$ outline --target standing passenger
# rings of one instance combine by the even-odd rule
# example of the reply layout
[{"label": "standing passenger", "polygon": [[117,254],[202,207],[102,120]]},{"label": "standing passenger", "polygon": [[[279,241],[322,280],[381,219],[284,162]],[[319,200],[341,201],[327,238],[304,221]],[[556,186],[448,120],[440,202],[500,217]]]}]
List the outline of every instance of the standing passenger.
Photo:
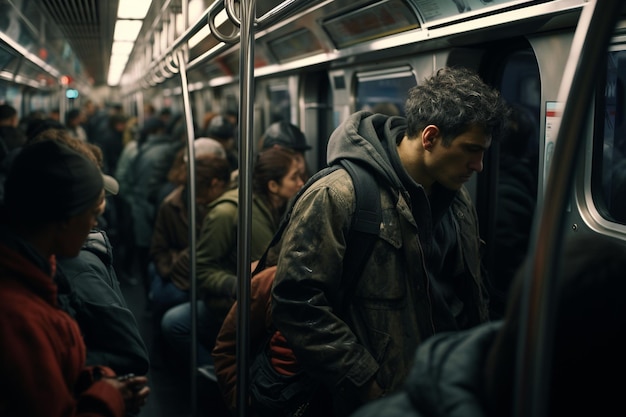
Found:
[{"label": "standing passenger", "polygon": [[[125,144],[118,160],[114,175],[119,184],[119,192],[117,196],[118,212],[119,242],[116,246],[118,255],[115,262],[116,268],[121,278],[125,281],[132,285],[138,284],[139,280],[134,277],[135,272],[134,270],[136,254],[134,224],[132,212],[133,198],[131,167],[134,160],[138,153],[138,139],[139,133],[131,130],[127,127],[124,133]],[[136,128],[136,117],[133,120]]]},{"label": "standing passenger", "polygon": [[77,256],[91,228],[96,225],[104,197],[103,178],[96,164],[74,151],[55,141],[45,141],[26,146],[14,160],[6,182],[6,197],[0,230],[0,338],[2,345],[0,352],[0,413],[4,416],[123,416],[125,412],[138,412],[149,392],[146,377],[134,377],[121,381],[110,368],[100,366],[85,368],[85,346],[77,323],[57,307],[57,288],[53,281],[55,265],[52,261],[55,256]]},{"label": "standing passenger", "polygon": [[85,130],[83,126],[86,119],[84,114],[81,109],[76,108],[70,110],[66,112],[65,119],[65,125],[68,130],[73,137],[79,140],[87,142],[88,138]]},{"label": "standing passenger", "polygon": [[16,109],[10,105],[6,104],[0,104],[0,147],[6,147],[6,151],[10,152],[15,149],[20,147],[25,143],[26,139],[25,133],[23,131],[19,126],[19,122],[18,113]]},{"label": "standing passenger", "polygon": [[537,197],[537,165],[532,155],[533,146],[536,141],[537,123],[528,109],[518,104],[512,104],[509,119],[506,124],[506,131],[500,142],[500,151],[498,159],[498,176],[495,232],[493,245],[493,267],[489,274],[490,319],[502,318],[505,312],[508,290],[516,271],[526,257],[529,243]]},{"label": "standing passenger", "polygon": [[159,118],[154,118],[146,121],[143,128],[145,135],[145,142],[138,141],[137,153],[130,163],[128,175],[131,192],[130,197],[133,220],[135,244],[135,253],[147,297],[150,285],[148,274],[149,252],[156,215],[158,207],[156,203],[159,189],[166,180],[167,174],[177,151],[181,144],[179,140],[174,139],[165,133],[165,126]]},{"label": "standing passenger", "polygon": [[487,320],[487,306],[481,270],[480,241],[477,216],[469,194],[463,186],[475,172],[482,171],[484,154],[501,127],[506,110],[498,92],[489,87],[476,75],[465,69],[444,68],[409,91],[406,107],[407,119],[360,111],[348,118],[332,135],[328,144],[328,164],[346,157],[367,167],[377,179],[381,193],[382,217],[379,239],[356,285],[349,287],[341,281],[347,234],[355,205],[354,189],[348,172],[340,169],[317,181],[296,202],[290,223],[284,232],[273,290],[273,321],[292,348],[302,368],[331,392],[336,416],[345,416],[361,404],[399,389],[410,368],[416,346],[436,332],[469,328]]}]

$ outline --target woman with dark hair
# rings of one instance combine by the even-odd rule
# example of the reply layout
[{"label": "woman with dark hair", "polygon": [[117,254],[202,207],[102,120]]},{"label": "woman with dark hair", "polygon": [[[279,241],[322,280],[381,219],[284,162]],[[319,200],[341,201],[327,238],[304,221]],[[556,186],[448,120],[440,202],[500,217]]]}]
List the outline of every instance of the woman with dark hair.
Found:
[{"label": "woman with dark hair", "polygon": [[[203,301],[198,304],[199,354],[199,364],[206,364],[211,362],[210,352],[222,322],[236,298],[237,268],[238,188],[226,192],[209,206],[209,210],[204,219],[197,247],[197,277]],[[255,162],[252,184],[252,219],[250,249],[251,261],[256,261],[261,257],[276,231],[288,201],[304,185],[298,170],[298,165],[293,151],[281,148],[271,148],[259,154]],[[184,357],[189,349],[190,317],[190,304],[186,303],[169,310],[165,315],[162,322],[162,328],[164,335],[173,348]]]}]

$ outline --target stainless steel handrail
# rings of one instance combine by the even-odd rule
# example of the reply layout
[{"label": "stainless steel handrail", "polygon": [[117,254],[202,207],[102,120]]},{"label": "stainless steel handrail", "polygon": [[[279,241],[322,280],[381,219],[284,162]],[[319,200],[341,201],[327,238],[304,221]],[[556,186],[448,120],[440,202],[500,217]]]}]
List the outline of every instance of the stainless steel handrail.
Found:
[{"label": "stainless steel handrail", "polygon": [[[196,230],[195,225],[197,220],[196,215],[196,187],[194,135],[193,118],[190,101],[186,65],[186,58],[183,50],[176,53],[177,58],[182,91],[186,132],[187,154],[187,168],[188,178],[187,185],[188,189],[187,198],[189,222],[189,248],[196,248]],[[198,400],[197,389],[197,364],[198,360],[197,341],[197,303],[196,260],[196,250],[189,250],[190,257],[189,261],[190,275],[191,339],[190,356],[190,395],[192,416],[197,416],[198,409],[197,404]]]},{"label": "stainless steel handrail", "polygon": [[[214,19],[221,10],[226,10],[228,16],[236,27],[240,26],[240,20],[234,10],[234,1],[229,0],[230,8],[226,8],[225,0],[217,0],[210,7],[206,9],[194,24],[190,27],[181,35],[157,58],[146,67],[144,74],[138,77],[143,78],[157,67],[161,61],[165,61],[171,55],[181,48],[186,47],[186,43],[196,34],[208,24],[213,35],[224,44],[219,48],[215,48],[209,53],[203,54],[201,61],[195,60],[194,65],[198,65],[216,56],[226,48],[237,42],[239,38],[239,31],[231,35],[227,36],[222,34],[215,28]],[[283,18],[289,13],[296,11],[298,6],[303,6],[310,5],[312,2],[305,0],[288,0],[283,2],[254,21],[255,30],[259,30]],[[136,78],[131,84],[137,85]],[[187,71],[191,69],[188,65]],[[245,0],[241,2],[245,5]]]},{"label": "stainless steel handrail", "polygon": [[251,257],[250,253],[252,206],[252,181],[253,149],[252,145],[254,92],[254,23],[256,7],[256,0],[249,0],[241,2],[240,87],[239,148],[239,199],[238,212],[239,218],[237,258],[238,263],[237,272],[238,279],[237,294],[237,336],[236,340],[237,352],[237,411],[239,416],[244,417],[248,414],[248,405],[249,355],[249,332]]}]

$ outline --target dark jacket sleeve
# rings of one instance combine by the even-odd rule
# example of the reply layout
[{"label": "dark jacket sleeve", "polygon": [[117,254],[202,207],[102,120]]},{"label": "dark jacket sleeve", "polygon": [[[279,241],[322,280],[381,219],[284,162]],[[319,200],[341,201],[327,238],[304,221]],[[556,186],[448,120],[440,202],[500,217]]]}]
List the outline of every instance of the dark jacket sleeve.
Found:
[{"label": "dark jacket sleeve", "polygon": [[135,317],[126,304],[113,269],[106,266],[96,254],[87,250],[82,250],[78,258],[58,260],[59,270],[71,282],[72,288],[80,302],[80,307],[76,313],[76,317],[87,347],[87,365],[103,365],[111,367],[117,374],[133,373],[144,376],[148,371],[149,365],[148,352],[139,331]]}]

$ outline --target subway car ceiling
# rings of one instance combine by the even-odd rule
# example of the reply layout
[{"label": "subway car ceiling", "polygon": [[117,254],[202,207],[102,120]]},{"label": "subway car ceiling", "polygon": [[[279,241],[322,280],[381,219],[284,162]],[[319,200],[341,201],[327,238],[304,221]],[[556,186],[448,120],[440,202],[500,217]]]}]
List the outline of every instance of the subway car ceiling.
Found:
[{"label": "subway car ceiling", "polygon": [[[496,30],[501,38],[503,29],[511,37],[521,33],[548,31],[574,25],[585,2],[581,0],[532,1],[526,0],[435,1],[431,0],[326,0],[284,1],[257,1],[257,26],[255,36],[255,76],[260,77],[298,71],[304,68],[322,65],[337,67],[349,63],[384,59],[386,55],[411,54],[448,47],[458,47],[488,41]],[[69,75],[71,83],[86,97],[92,87],[102,87],[107,76],[101,73],[108,63],[103,51],[110,50],[117,1],[98,2],[97,10],[84,10],[84,1],[61,2],[0,0],[0,79],[42,90],[59,88],[62,75]],[[195,18],[186,30],[171,24],[181,12],[181,1],[153,1],[120,83],[122,96],[157,85],[167,87],[176,74],[176,52],[184,49],[192,89],[231,83],[239,76],[239,42],[225,43],[212,33],[202,36],[207,28],[207,12],[223,13],[224,3],[199,0],[205,7],[205,12]],[[229,35],[238,29],[227,19],[217,26],[218,32]],[[50,13],[51,7],[68,9],[66,13]],[[71,24],[66,14],[82,19]],[[513,22],[523,18],[523,27]],[[473,6],[462,10],[461,3]],[[96,42],[88,43],[87,39],[100,39]]]},{"label": "subway car ceiling", "polygon": [[[334,67],[361,61],[383,60],[387,55],[412,54],[448,47],[456,47],[489,41],[495,30],[500,38],[504,29],[512,37],[521,33],[538,32],[554,30],[575,24],[585,1],[474,1],[472,5],[481,4],[480,8],[461,12],[454,1],[394,0],[373,1],[335,0],[335,1],[306,1],[306,8],[293,7],[292,11],[284,10],[283,18],[272,24],[258,29],[255,35],[255,76],[259,77],[299,71],[303,69],[323,65]],[[190,81],[197,83],[191,89],[232,83],[239,73],[239,44],[228,45],[212,34],[208,35],[190,49],[188,57]],[[170,48],[155,61],[147,62],[144,56],[132,56],[126,74],[122,79],[122,91],[127,94],[139,89],[162,83],[176,74],[164,65],[158,65],[159,60],[171,61],[172,53]],[[229,21],[217,27],[220,32],[229,34],[235,30]],[[523,18],[523,26],[511,22]],[[257,9],[258,20],[266,17]]]}]

